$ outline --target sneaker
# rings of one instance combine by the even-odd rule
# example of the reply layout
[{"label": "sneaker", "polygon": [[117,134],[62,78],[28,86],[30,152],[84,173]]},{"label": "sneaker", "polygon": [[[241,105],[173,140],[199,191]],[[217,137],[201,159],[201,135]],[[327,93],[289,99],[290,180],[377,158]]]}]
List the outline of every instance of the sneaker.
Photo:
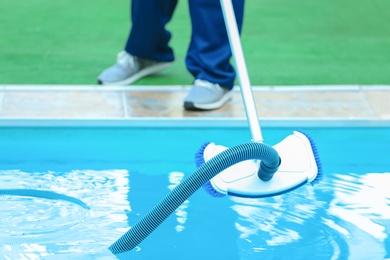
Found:
[{"label": "sneaker", "polygon": [[139,58],[131,55],[124,51],[121,51],[117,56],[117,63],[102,72],[98,77],[98,83],[105,85],[109,84],[114,85],[127,85],[132,83],[148,75],[150,75],[164,69],[172,64],[172,62],[161,62],[145,59]]},{"label": "sneaker", "polygon": [[210,110],[217,109],[224,105],[228,101],[232,98],[232,92],[229,90],[220,86],[219,84],[214,84],[204,80],[197,79],[194,83],[193,87],[186,97],[184,101],[184,108],[188,110]]}]

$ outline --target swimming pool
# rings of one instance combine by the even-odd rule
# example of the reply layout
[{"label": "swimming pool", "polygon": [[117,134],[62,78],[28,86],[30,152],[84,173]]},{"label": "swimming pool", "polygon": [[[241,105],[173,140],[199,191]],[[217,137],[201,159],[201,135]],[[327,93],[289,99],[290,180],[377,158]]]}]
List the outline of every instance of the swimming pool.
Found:
[{"label": "swimming pool", "polygon": [[[180,206],[173,214],[133,251],[115,256],[106,249],[140,219],[186,176],[195,170],[194,154],[205,141],[231,146],[250,141],[247,127],[181,127],[61,127],[4,127],[0,129],[1,156],[0,177],[0,189],[16,188],[45,190],[68,196],[62,199],[50,200],[42,198],[14,196],[0,196],[2,203],[0,229],[1,257],[12,259],[189,259],[390,259],[390,162],[388,152],[390,145],[390,127],[306,127],[302,129],[314,139],[319,150],[324,172],[323,180],[314,186],[306,185],[286,194],[269,198],[251,199],[228,197],[215,199],[201,189]],[[264,127],[263,132],[266,143],[274,145],[296,129],[288,127]]]}]

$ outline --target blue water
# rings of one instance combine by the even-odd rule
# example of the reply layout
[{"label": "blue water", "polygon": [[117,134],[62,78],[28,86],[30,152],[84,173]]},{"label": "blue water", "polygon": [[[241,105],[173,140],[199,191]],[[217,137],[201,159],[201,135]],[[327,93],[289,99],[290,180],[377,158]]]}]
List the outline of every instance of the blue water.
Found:
[{"label": "blue water", "polygon": [[[390,145],[390,128],[308,128],[302,129],[312,137],[318,147],[324,171],[323,180],[314,186],[306,185],[287,194],[264,199],[248,199],[229,197],[217,199],[200,190],[194,194],[134,250],[126,254],[114,256],[106,249],[136,223],[157,203],[184,178],[195,170],[194,154],[204,142],[210,141],[227,146],[232,146],[250,141],[250,132],[245,128],[182,128],[0,128],[0,189],[16,188],[49,190],[83,201],[90,208],[85,208],[71,201],[17,196],[0,196],[0,259],[234,259],[390,259],[390,159],[388,152]],[[296,129],[286,128],[264,128],[263,133],[266,144],[274,145]]]}]

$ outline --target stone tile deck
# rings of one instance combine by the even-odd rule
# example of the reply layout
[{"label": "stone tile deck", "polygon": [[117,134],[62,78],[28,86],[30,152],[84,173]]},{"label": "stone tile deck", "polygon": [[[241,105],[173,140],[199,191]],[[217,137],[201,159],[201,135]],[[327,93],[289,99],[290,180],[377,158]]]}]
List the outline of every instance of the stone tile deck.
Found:
[{"label": "stone tile deck", "polygon": [[[71,120],[88,122],[99,121],[101,125],[106,121],[122,121],[158,119],[163,120],[180,120],[203,119],[210,122],[214,120],[246,120],[245,109],[238,86],[234,90],[233,100],[220,109],[212,111],[196,112],[184,110],[182,106],[183,99],[191,86],[128,86],[124,87],[104,86],[90,86],[6,85],[0,85],[0,126],[26,125],[37,124],[50,121],[63,122]],[[259,87],[253,86],[253,95],[258,115],[261,120],[270,120],[275,122],[283,120],[303,120],[356,122],[364,123],[375,122],[381,125],[390,125],[390,86],[291,86]]]}]

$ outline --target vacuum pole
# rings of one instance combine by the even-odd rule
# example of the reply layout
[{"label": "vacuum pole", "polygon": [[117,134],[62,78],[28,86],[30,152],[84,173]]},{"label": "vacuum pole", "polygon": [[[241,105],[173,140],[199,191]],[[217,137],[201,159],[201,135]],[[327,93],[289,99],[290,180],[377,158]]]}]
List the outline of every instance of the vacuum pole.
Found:
[{"label": "vacuum pole", "polygon": [[235,63],[243,101],[253,141],[258,142],[264,142],[262,135],[257,113],[251,88],[251,84],[249,78],[247,70],[240,40],[240,37],[234,12],[231,0],[221,0],[221,5],[224,17],[232,53]]}]

